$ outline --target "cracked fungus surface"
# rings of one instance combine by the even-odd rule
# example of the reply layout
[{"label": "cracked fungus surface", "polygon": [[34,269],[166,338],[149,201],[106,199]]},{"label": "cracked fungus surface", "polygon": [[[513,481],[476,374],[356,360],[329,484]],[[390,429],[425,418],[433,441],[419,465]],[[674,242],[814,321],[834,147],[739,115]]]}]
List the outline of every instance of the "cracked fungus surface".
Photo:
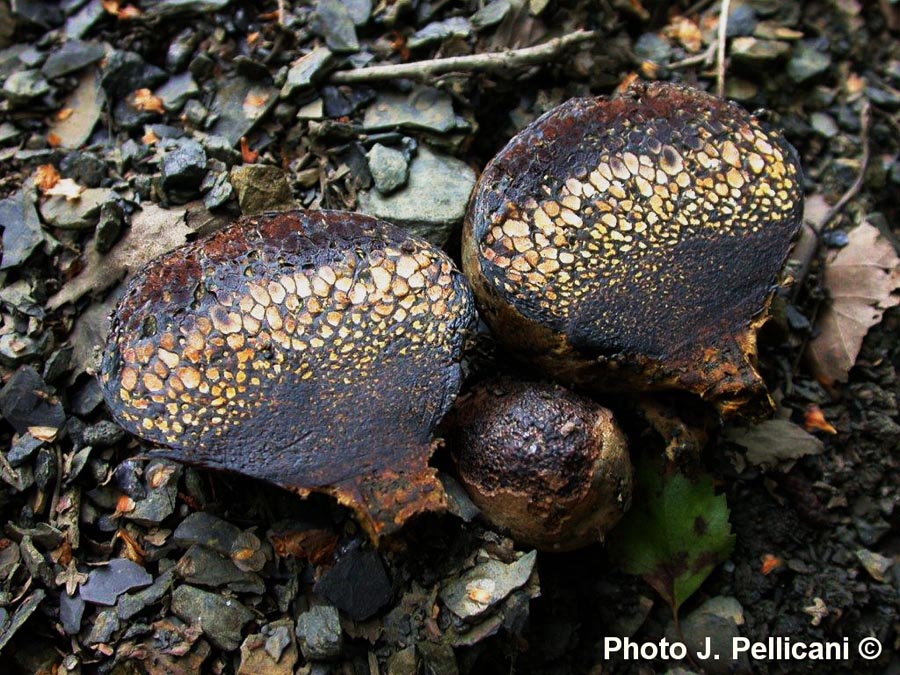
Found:
[{"label": "cracked fungus surface", "polygon": [[519,134],[486,168],[469,215],[482,271],[492,289],[523,314],[565,334],[575,347],[594,347],[607,354],[632,351],[660,358],[695,340],[698,329],[725,321],[732,330],[745,325],[762,307],[800,221],[802,202],[799,167],[794,151],[779,134],[768,131],[742,109],[699,91],[668,84],[638,86],[616,99],[573,99],[547,114]]},{"label": "cracked fungus surface", "polygon": [[115,314],[103,362],[102,389],[116,419],[134,434],[169,448],[175,459],[236,471],[292,487],[315,488],[386,470],[400,473],[412,463],[425,467],[432,430],[459,391],[459,360],[464,333],[474,316],[469,288],[444,253],[390,225],[365,216],[332,212],[295,212],[244,219],[205,240],[184,247],[155,261],[132,281]]}]

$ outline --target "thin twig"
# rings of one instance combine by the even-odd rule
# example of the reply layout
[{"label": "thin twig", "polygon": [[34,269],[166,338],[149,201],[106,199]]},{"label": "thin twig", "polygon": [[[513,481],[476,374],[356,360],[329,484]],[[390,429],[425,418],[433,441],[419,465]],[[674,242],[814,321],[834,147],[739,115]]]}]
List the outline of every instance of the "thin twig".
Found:
[{"label": "thin twig", "polygon": [[864,183],[865,176],[870,159],[871,151],[870,143],[871,107],[869,101],[865,99],[861,113],[861,125],[860,136],[862,147],[859,171],[853,183],[841,197],[818,222],[807,223],[803,224],[808,234],[803,250],[799,250],[804,239],[799,242],[792,257],[797,268],[794,274],[795,280],[791,297],[795,301],[807,276],[813,260],[819,248],[822,233],[834,220],[860,191]]},{"label": "thin twig", "polygon": [[698,54],[693,55],[682,60],[669,64],[668,68],[672,70],[677,70],[690,67],[701,64],[708,66],[711,64],[716,51],[717,41],[713,41],[706,50]]},{"label": "thin twig", "polygon": [[863,186],[866,172],[870,159],[871,152],[869,134],[871,123],[871,106],[869,101],[865,99],[861,113],[861,129],[860,133],[862,145],[862,153],[860,163],[860,169],[853,183],[848,189],[828,212],[816,229],[820,234],[839,215],[850,201],[855,198]]},{"label": "thin twig", "polygon": [[597,34],[593,31],[579,31],[532,47],[496,52],[438,59],[425,60],[411,63],[377,66],[336,72],[330,77],[331,82],[341,84],[364,83],[404,78],[409,79],[425,79],[452,72],[490,72],[514,70],[543,63],[551,60],[570,47],[592,40]]},{"label": "thin twig", "polygon": [[717,94],[720,98],[724,98],[725,88],[725,57],[727,37],[727,32],[728,18],[730,6],[730,0],[722,0],[718,25],[717,44],[717,69],[716,90]]}]

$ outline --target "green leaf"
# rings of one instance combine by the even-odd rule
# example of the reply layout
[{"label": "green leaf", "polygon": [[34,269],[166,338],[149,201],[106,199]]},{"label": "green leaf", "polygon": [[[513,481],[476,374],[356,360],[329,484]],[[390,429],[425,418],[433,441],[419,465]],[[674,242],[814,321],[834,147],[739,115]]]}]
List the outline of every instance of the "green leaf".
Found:
[{"label": "green leaf", "polygon": [[725,497],[716,495],[709,475],[693,481],[673,470],[663,471],[660,463],[643,459],[636,467],[636,485],[631,508],[614,532],[610,545],[610,553],[624,571],[642,576],[670,605],[676,618],[680,605],[698,589],[717,564],[727,559],[733,549],[735,538],[730,532],[729,511]]}]

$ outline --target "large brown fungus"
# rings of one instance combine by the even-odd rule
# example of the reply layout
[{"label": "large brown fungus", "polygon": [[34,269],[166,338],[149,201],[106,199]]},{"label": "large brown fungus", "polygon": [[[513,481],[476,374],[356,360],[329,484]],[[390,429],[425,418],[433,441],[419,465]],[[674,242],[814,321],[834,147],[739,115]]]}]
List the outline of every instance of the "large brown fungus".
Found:
[{"label": "large brown fungus", "polygon": [[594,390],[687,390],[713,403],[722,414],[763,415],[771,405],[755,365],[756,339],[775,281],[801,222],[802,198],[797,154],[784,139],[742,109],[698,90],[671,84],[637,85],[617,97],[572,99],[546,114],[517,135],[484,169],[469,209],[463,236],[463,263],[485,318],[499,339],[549,376]]},{"label": "large brown fungus", "polygon": [[114,418],[129,431],[158,445],[156,455],[260,478],[297,491],[324,490],[354,508],[364,527],[374,538],[397,529],[412,514],[444,507],[444,493],[427,463],[432,451],[432,432],[459,392],[461,344],[475,314],[469,288],[450,260],[433,246],[382,221],[351,213],[298,211],[245,218],[204,240],[187,245],[151,263],[132,280],[114,316],[102,367],[101,386]]},{"label": "large brown fungus", "polygon": [[632,472],[625,437],[608,410],[557,385],[531,383],[499,378],[480,384],[459,400],[446,423],[452,452],[462,482],[488,521],[520,542],[546,550],[572,550],[602,540],[631,504]]}]

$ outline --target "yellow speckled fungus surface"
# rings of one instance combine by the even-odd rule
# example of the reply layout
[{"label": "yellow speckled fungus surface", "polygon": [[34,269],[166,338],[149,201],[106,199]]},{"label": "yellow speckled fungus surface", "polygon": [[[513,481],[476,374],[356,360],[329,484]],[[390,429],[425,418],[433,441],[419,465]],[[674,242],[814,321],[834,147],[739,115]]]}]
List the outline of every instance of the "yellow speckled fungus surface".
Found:
[{"label": "yellow speckled fungus surface", "polygon": [[134,434],[163,446],[158,454],[197,464],[240,472],[295,489],[329,491],[354,508],[373,537],[394,529],[413,513],[442,507],[443,494],[428,465],[432,431],[460,389],[459,361],[465,332],[475,312],[467,284],[444,253],[386,223],[355,214],[322,211],[279,213],[244,219],[205,240],[187,245],[155,261],[133,279],[115,314],[103,363],[101,382],[106,400],[117,421]]},{"label": "yellow speckled fungus surface", "polygon": [[785,140],[738,107],[695,89],[661,83],[636,86],[617,98],[573,99],[548,113],[517,135],[485,168],[470,207],[464,233],[464,265],[489,324],[502,340],[557,379],[599,389],[686,389],[716,403],[722,413],[758,413],[769,401],[754,365],[756,328],[801,221],[802,197],[797,155]]}]

